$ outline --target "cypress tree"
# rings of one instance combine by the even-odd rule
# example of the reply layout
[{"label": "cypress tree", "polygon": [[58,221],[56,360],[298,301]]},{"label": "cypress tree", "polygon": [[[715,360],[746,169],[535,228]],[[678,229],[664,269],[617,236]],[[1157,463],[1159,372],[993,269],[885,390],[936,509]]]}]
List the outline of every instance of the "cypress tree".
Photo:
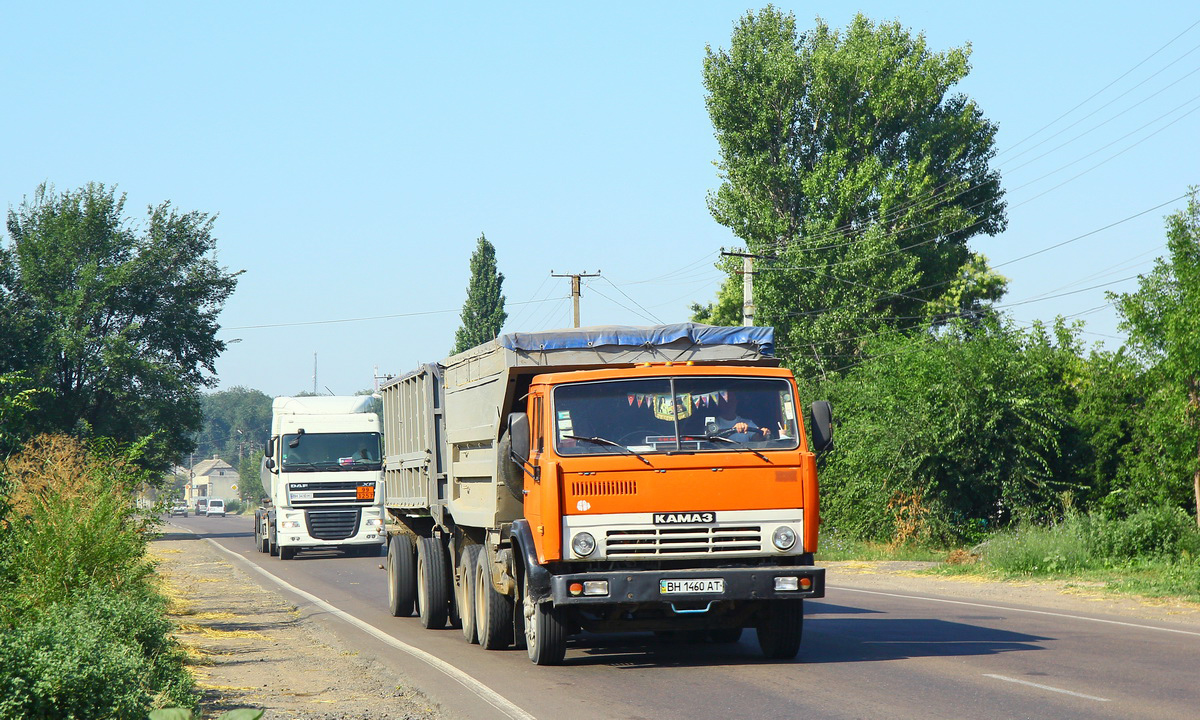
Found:
[{"label": "cypress tree", "polygon": [[477,246],[470,259],[470,278],[467,288],[467,295],[461,314],[461,324],[456,333],[453,355],[493,339],[498,335],[507,317],[504,307],[505,298],[501,292],[504,276],[497,269],[494,247],[482,233],[477,242]]}]

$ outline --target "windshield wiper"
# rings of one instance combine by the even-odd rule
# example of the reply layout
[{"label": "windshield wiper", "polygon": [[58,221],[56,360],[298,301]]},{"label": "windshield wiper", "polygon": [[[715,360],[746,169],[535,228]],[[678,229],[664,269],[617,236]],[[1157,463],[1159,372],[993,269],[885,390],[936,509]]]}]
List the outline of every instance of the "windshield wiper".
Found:
[{"label": "windshield wiper", "polygon": [[743,449],[747,450],[769,463],[771,462],[769,458],[757,450],[745,444],[720,435],[710,434],[705,435],[688,435],[683,437],[683,439],[702,439],[709,442],[720,441],[735,445]]},{"label": "windshield wiper", "polygon": [[296,462],[287,462],[282,469],[284,471],[316,471],[317,469],[313,462],[309,462],[298,461]]},{"label": "windshield wiper", "polygon": [[639,453],[636,452],[621,444],[603,437],[587,437],[567,434],[561,436],[566,439],[571,439],[579,441],[589,442],[596,444],[614,447],[619,449],[627,454],[635,456],[645,464],[652,466],[652,463]]}]

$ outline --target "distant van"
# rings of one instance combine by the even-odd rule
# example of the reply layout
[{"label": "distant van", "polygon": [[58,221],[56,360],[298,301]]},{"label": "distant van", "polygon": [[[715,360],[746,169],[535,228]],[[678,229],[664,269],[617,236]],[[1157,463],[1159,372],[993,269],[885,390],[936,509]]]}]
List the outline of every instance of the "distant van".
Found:
[{"label": "distant van", "polygon": [[208,501],[206,512],[206,517],[218,516],[225,517],[226,513],[225,506],[223,499],[217,498],[213,498]]},{"label": "distant van", "polygon": [[196,516],[206,516],[209,500],[207,497],[201,497],[196,500],[195,512]]}]

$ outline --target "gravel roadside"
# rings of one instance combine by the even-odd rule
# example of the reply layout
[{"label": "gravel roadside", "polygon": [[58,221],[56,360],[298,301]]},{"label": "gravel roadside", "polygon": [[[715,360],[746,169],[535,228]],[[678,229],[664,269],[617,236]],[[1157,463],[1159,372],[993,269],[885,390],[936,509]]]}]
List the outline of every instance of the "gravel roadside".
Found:
[{"label": "gravel roadside", "polygon": [[214,718],[233,708],[265,709],[264,720],[448,720],[449,716],[407,681],[344,646],[312,613],[286,601],[280,594],[261,586],[204,540],[177,532],[151,542],[150,555],[157,560],[164,593],[171,599],[169,613],[177,628],[175,635],[189,654],[191,668],[202,694],[199,708],[205,718]]}]

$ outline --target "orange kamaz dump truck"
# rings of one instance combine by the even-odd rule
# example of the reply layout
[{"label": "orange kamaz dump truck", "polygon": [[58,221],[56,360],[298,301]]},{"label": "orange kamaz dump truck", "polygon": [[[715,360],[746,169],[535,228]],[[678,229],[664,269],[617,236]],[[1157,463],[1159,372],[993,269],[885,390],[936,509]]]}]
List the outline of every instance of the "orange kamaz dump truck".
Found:
[{"label": "orange kamaz dump truck", "polygon": [[610,326],[508,335],[387,382],[382,388],[385,445],[384,502],[388,518],[387,584],[390,613],[396,616],[418,615],[425,628],[461,627],[465,639],[489,649],[524,646],[534,664],[562,663],[571,637],[579,633],[650,632],[731,643],[752,627],[766,657],[794,658],[802,641],[803,599],[824,596],[824,569],[814,567],[819,522],[816,454],[832,448],[829,404],[812,402],[809,438],[793,376],[774,359],[771,327],[714,327],[689,323],[649,327]]}]

